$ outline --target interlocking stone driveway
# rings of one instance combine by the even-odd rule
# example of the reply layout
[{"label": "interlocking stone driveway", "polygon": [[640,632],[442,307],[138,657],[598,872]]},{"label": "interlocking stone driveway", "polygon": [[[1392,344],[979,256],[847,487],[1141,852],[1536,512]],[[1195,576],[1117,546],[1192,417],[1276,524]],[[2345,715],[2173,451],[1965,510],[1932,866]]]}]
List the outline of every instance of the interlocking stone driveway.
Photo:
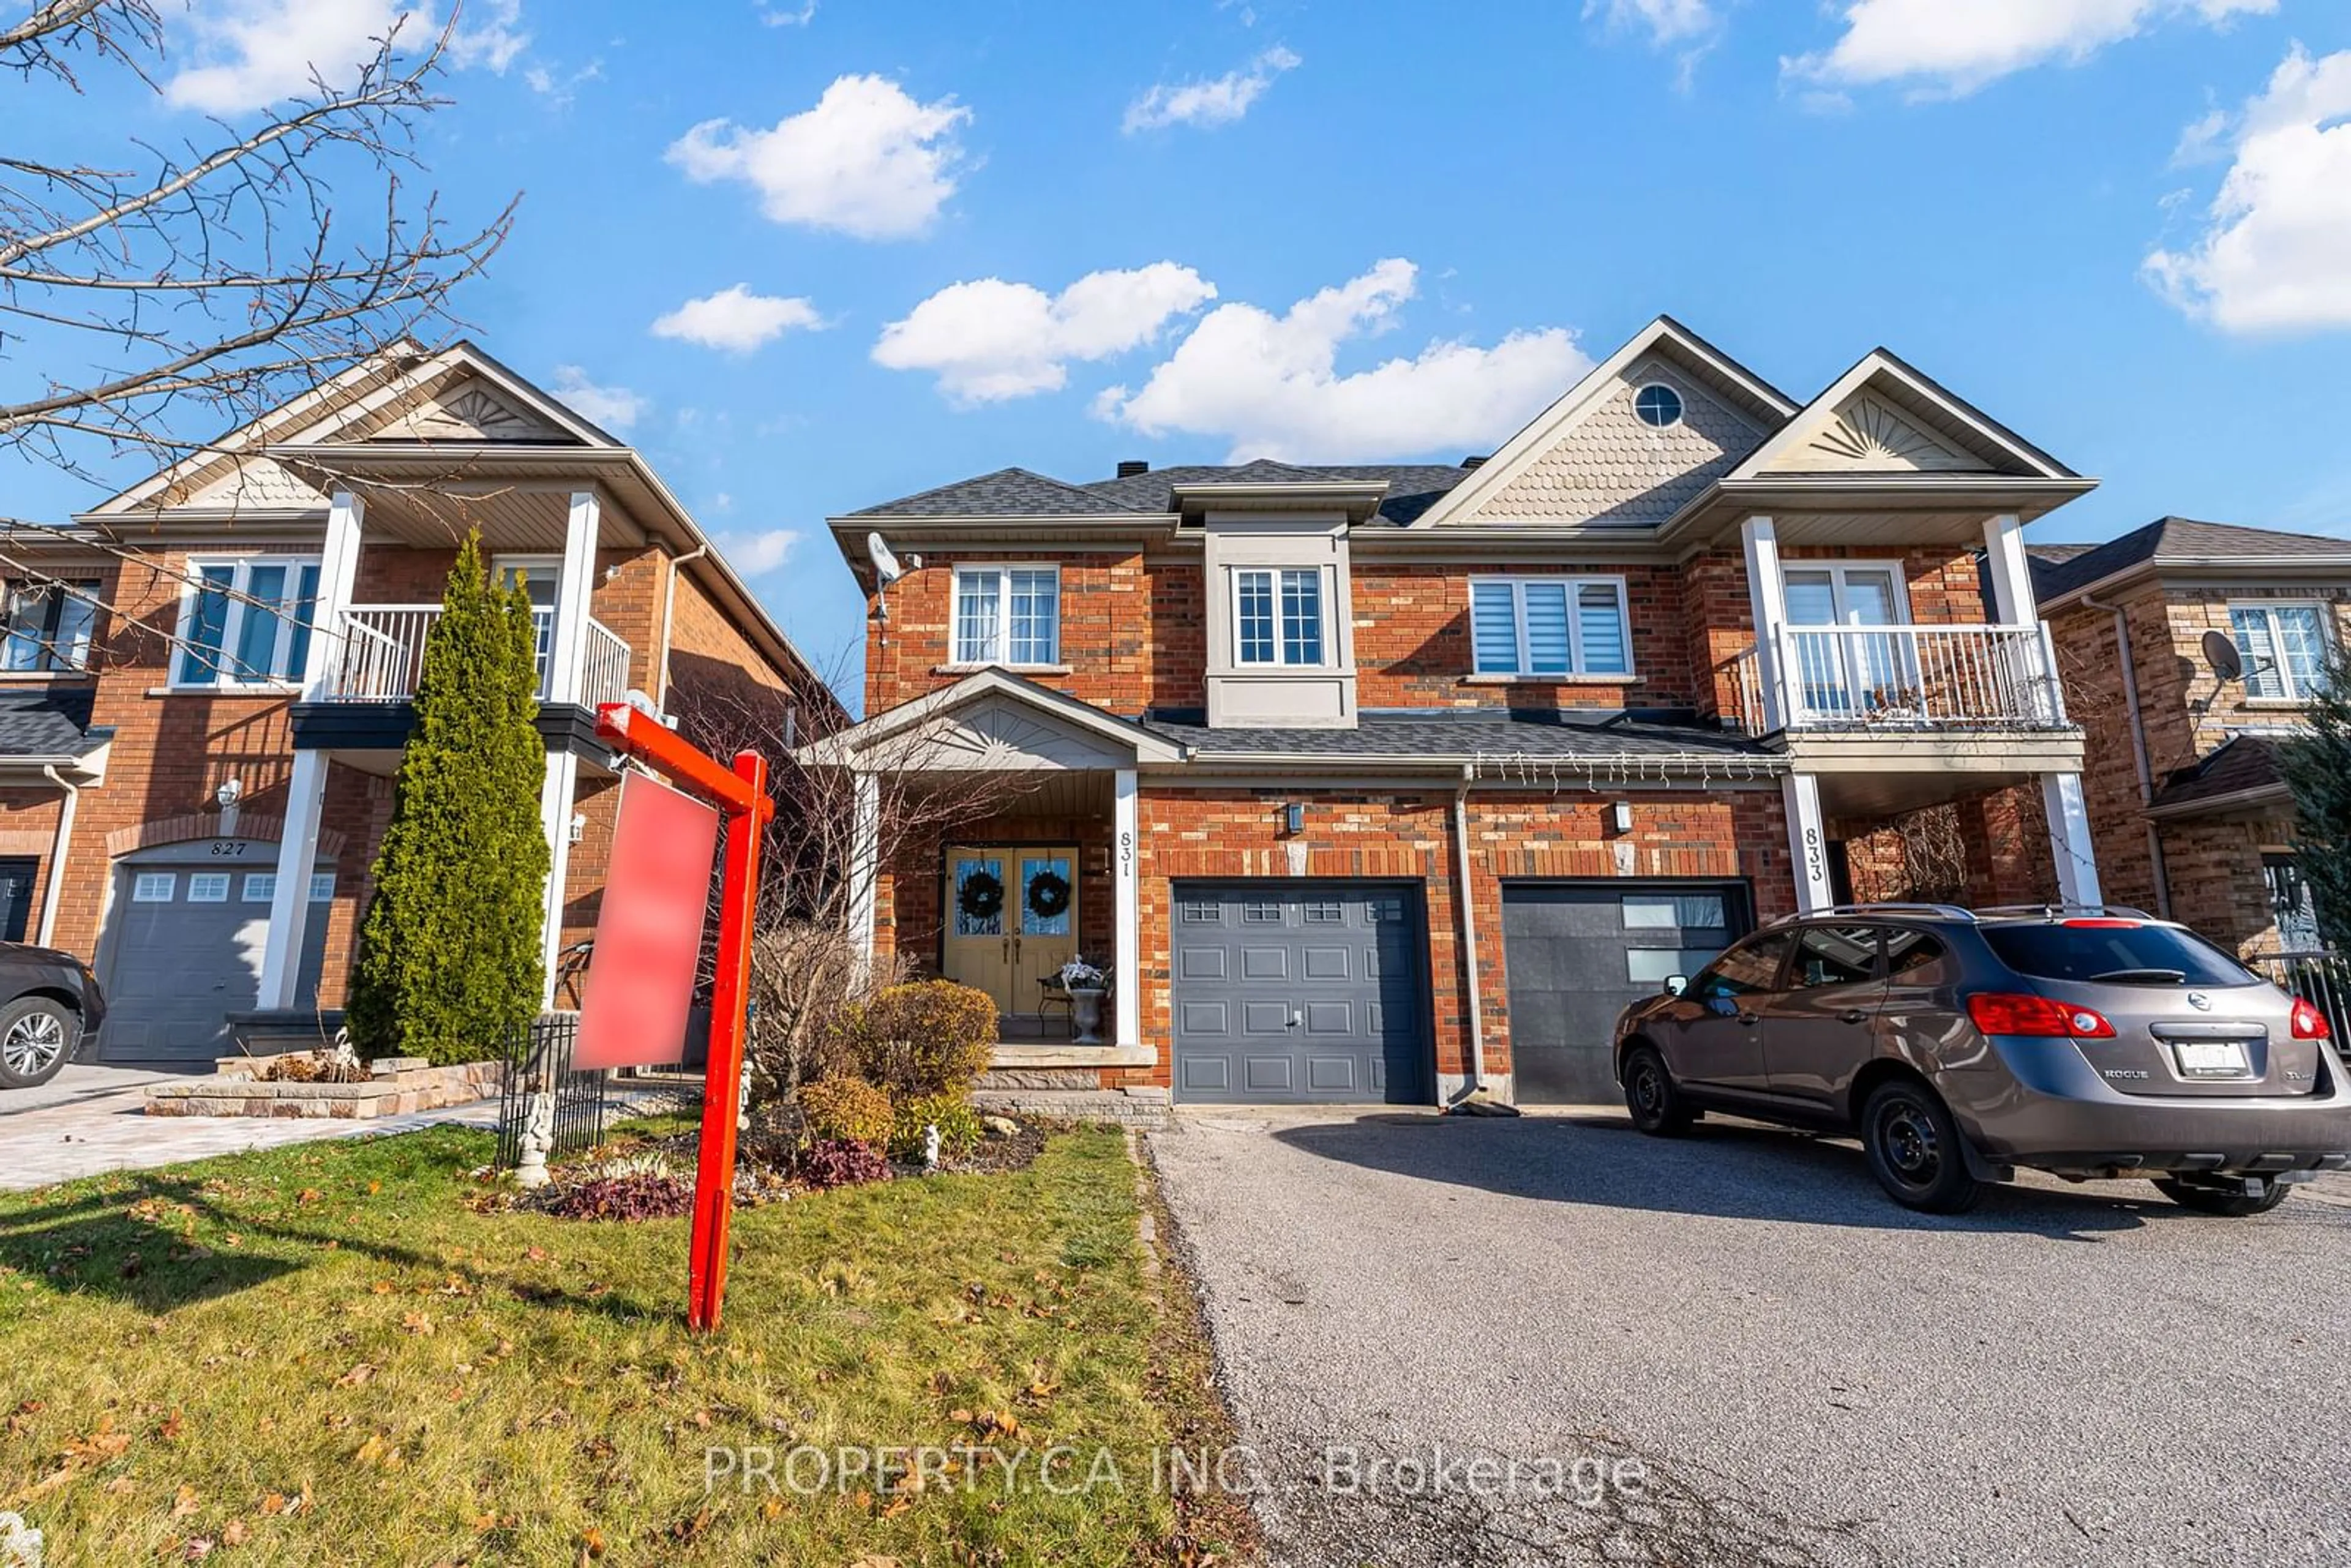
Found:
[{"label": "interlocking stone driveway", "polygon": [[[1612,1562],[1696,1563],[2345,1563],[2351,1554],[2351,1189],[2335,1180],[2260,1219],[2195,1217],[2133,1183],[2079,1187],[2032,1177],[1957,1219],[1912,1216],[1883,1199],[1852,1145],[1715,1121],[1677,1144],[1644,1139],[1609,1113],[1494,1120],[1184,1112],[1149,1146],[1200,1284],[1226,1385],[1272,1483],[1259,1508],[1280,1563],[1331,1565]],[[1359,1479],[1373,1456],[1426,1462],[1433,1451],[1523,1462],[1515,1497],[1456,1468],[1443,1482],[1400,1474],[1376,1500],[1322,1455],[1332,1444],[1353,1448]],[[1652,1482],[1640,1499],[1613,1490],[1593,1509],[1536,1495],[1546,1475],[1527,1461],[1638,1458]]]}]

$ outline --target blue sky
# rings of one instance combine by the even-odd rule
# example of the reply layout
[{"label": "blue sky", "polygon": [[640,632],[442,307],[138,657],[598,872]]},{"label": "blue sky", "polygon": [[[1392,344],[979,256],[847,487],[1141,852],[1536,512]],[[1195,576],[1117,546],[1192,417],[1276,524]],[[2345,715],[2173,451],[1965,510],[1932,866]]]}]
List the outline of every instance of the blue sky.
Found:
[{"label": "blue sky", "polygon": [[[472,0],[465,57],[423,147],[448,204],[482,216],[523,192],[515,236],[459,304],[491,352],[577,401],[642,447],[820,663],[855,646],[862,609],[821,519],[951,478],[1015,464],[1074,479],[1107,476],[1116,460],[1453,458],[1488,449],[1656,313],[1670,312],[1799,398],[1882,342],[2105,485],[2034,530],[2043,538],[2104,538],[2168,512],[2327,533],[2351,528],[2351,7],[2337,0],[1638,0],[1440,6],[1386,0],[1123,0],[1119,5],[709,0],[684,6]],[[329,57],[391,15],[394,0],[208,0],[193,19],[168,10],[174,60],[161,94],[91,105],[108,126],[185,134],[201,107],[235,117],[274,91],[294,57]],[[26,472],[5,510],[53,517],[98,498],[78,485]]]}]

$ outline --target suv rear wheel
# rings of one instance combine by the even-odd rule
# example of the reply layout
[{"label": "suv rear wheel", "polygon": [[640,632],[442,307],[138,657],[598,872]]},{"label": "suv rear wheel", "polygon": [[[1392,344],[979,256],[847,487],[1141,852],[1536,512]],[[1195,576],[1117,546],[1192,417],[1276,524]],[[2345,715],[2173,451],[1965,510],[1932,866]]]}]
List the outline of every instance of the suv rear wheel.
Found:
[{"label": "suv rear wheel", "polygon": [[2283,1183],[2270,1182],[2263,1195],[2258,1197],[2206,1187],[2171,1178],[2156,1178],[2152,1184],[2166,1197],[2183,1207],[2203,1214],[2229,1218],[2242,1218],[2266,1213],[2274,1208],[2291,1194],[2291,1188]]},{"label": "suv rear wheel", "polygon": [[1882,1085],[1868,1097],[1861,1120],[1862,1141],[1874,1175],[1890,1197],[1905,1207],[1930,1213],[1957,1214],[1972,1207],[1980,1197],[1981,1184],[1970,1171],[1959,1128],[1938,1097],[1923,1085],[1899,1080]]},{"label": "suv rear wheel", "polygon": [[1654,1046],[1644,1044],[1635,1047],[1626,1056],[1624,1071],[1624,1093],[1631,1119],[1636,1130],[1651,1135],[1668,1136],[1685,1133],[1697,1117],[1694,1111],[1682,1097],[1660,1052]]},{"label": "suv rear wheel", "polygon": [[27,996],[0,1009],[0,1087],[26,1088],[44,1083],[56,1075],[72,1051],[80,1031],[79,1019],[70,1008],[47,998]]}]

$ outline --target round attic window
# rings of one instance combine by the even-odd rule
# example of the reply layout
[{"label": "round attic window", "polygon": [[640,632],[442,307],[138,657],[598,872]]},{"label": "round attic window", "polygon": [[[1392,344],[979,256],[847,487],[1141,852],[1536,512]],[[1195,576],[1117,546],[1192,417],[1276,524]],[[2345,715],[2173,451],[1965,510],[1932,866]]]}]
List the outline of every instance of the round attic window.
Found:
[{"label": "round attic window", "polygon": [[1635,399],[1635,413],[1642,422],[1653,428],[1663,429],[1677,424],[1683,419],[1684,404],[1681,396],[1672,388],[1661,383],[1651,383],[1639,388]]}]

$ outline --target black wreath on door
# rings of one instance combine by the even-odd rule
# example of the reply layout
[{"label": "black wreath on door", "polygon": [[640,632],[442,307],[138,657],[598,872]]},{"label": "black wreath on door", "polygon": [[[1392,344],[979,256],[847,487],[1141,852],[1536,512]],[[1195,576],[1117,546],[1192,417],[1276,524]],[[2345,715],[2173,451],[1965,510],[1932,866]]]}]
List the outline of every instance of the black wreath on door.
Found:
[{"label": "black wreath on door", "polygon": [[986,921],[997,917],[1004,908],[1005,890],[1001,878],[991,873],[978,870],[963,879],[957,893],[957,907],[962,914],[976,921]]},{"label": "black wreath on door", "polygon": [[1047,871],[1039,873],[1029,882],[1026,897],[1028,911],[1041,918],[1051,919],[1061,915],[1070,908],[1071,891],[1069,880],[1055,872]]}]

